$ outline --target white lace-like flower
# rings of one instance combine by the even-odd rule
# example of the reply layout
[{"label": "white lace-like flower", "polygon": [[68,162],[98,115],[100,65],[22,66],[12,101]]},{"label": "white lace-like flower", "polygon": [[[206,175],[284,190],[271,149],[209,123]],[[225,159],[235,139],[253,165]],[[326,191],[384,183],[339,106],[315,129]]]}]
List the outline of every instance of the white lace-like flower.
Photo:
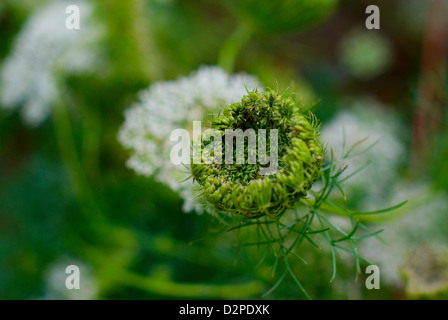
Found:
[{"label": "white lace-like flower", "polygon": [[[81,0],[71,1],[53,1],[39,10],[26,21],[14,44],[11,52],[4,62],[1,73],[0,92],[0,103],[4,108],[11,109],[22,106],[21,112],[25,123],[31,126],[37,126],[51,113],[51,107],[58,95],[57,77],[72,74],[78,74],[92,71],[98,64],[98,48],[96,44],[103,34],[102,28],[93,21],[93,9],[88,2]],[[66,28],[66,9],[67,5],[76,5],[80,8],[81,25],[79,30],[70,30]]]},{"label": "white lace-like flower", "polygon": [[[399,131],[401,127],[400,123],[394,114],[387,112],[381,104],[370,98],[366,98],[357,101],[347,110],[342,111],[331,121],[323,125],[321,137],[324,142],[328,143],[328,150],[334,149],[336,155],[341,162],[341,166],[347,165],[347,168],[341,176],[341,180],[370,162],[368,166],[344,182],[343,187],[349,195],[355,193],[366,199],[378,199],[388,192],[388,186],[391,186],[398,176],[400,166],[405,158],[405,147],[400,138]],[[368,138],[356,148],[351,154],[357,156],[352,156],[345,160],[341,160],[343,152],[347,153],[351,146],[364,138]],[[376,202],[364,203],[363,209],[378,209]],[[373,144],[376,144],[366,152],[361,152]],[[345,150],[342,151],[345,138]]]},{"label": "white lace-like flower", "polygon": [[119,141],[133,152],[126,164],[139,174],[147,176],[153,175],[158,181],[167,185],[184,199],[184,211],[188,212],[194,209],[198,212],[202,212],[202,208],[196,198],[192,181],[180,182],[188,177],[182,165],[174,165],[170,160],[171,147],[177,142],[170,142],[170,134],[175,129],[181,128],[191,130],[193,121],[204,121],[208,116],[231,103],[239,100],[248,91],[260,86],[254,77],[244,74],[229,75],[217,67],[201,67],[198,71],[177,80],[155,83],[141,93],[139,102],[125,112],[125,121],[119,133]]}]

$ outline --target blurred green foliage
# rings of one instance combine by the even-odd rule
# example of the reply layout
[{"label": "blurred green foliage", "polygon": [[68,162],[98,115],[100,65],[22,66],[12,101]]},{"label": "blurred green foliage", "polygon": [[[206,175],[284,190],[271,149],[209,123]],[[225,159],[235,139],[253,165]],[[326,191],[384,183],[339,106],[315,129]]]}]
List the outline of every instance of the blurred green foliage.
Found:
[{"label": "blurred green foliage", "polygon": [[[339,59],[341,41],[352,30],[364,26],[366,1],[300,0],[269,1],[147,0],[92,0],[96,18],[106,26],[107,35],[102,44],[108,68],[89,75],[74,75],[64,78],[61,92],[67,113],[55,114],[38,128],[31,129],[23,125],[16,110],[0,111],[0,299],[43,299],[52,296],[47,274],[58,261],[81,261],[91,267],[98,294],[86,298],[113,299],[217,298],[260,298],[278,280],[271,273],[275,258],[271,255],[258,265],[264,251],[257,247],[238,247],[235,237],[255,239],[254,234],[222,233],[214,235],[220,228],[219,221],[210,216],[182,213],[180,196],[152,179],[138,176],[125,166],[127,154],[115,138],[123,119],[123,113],[136,99],[138,92],[156,81],[177,78],[204,64],[218,64],[229,71],[243,71],[256,75],[267,86],[291,87],[307,103],[322,99],[315,111],[324,123],[345,107],[343,101],[371,94],[404,117],[407,153],[415,158],[406,159],[402,174],[412,180],[423,180],[443,191],[448,191],[448,135],[446,101],[448,82],[444,80],[445,100],[441,102],[440,124],[428,143],[431,147],[430,158],[420,153],[412,143],[414,107],[417,103],[421,43],[421,33],[411,33],[395,19],[403,3],[399,1],[381,3],[383,35],[390,39],[395,61],[373,76],[362,80],[351,76]],[[338,257],[338,277],[330,284],[332,269],[329,253],[306,244],[299,249],[309,265],[291,260],[292,267],[314,299],[381,298],[406,298],[403,288],[385,283],[380,291],[365,290],[363,273],[356,280],[355,268],[347,257]],[[0,12],[0,65],[10,53],[15,39],[30,16],[50,1],[6,0]],[[290,278],[265,298],[280,299],[300,299],[304,297]]]}]

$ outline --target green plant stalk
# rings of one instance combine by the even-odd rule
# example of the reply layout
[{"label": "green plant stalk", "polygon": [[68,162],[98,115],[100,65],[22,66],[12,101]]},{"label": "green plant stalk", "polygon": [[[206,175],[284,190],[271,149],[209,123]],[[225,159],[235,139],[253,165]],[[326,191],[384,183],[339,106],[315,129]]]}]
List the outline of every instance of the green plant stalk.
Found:
[{"label": "green plant stalk", "polygon": [[[99,219],[102,215],[97,205],[94,200],[91,189],[87,181],[87,179],[81,163],[79,159],[72,133],[72,128],[69,114],[63,98],[59,97],[57,103],[53,105],[52,113],[54,122],[55,133],[62,161],[68,174],[69,180],[74,192],[83,212],[88,219]],[[60,91],[58,92],[63,92],[59,85]]]},{"label": "green plant stalk", "polygon": [[145,290],[145,291],[161,295],[176,298],[198,298],[202,297],[222,299],[231,299],[252,297],[256,295],[259,295],[263,288],[262,284],[257,281],[239,284],[229,285],[216,285],[200,283],[179,283],[168,280],[158,278],[149,276],[143,276],[122,270],[118,278],[118,282]]},{"label": "green plant stalk", "polygon": [[82,256],[102,271],[98,276],[101,295],[105,295],[110,290],[116,288],[117,284],[140,289],[146,292],[158,295],[174,298],[199,298],[203,297],[221,299],[225,299],[248,298],[260,295],[264,287],[261,281],[250,281],[246,283],[230,284],[184,283],[179,283],[168,278],[164,278],[148,275],[143,275],[130,271],[130,262],[139,251],[127,245],[126,242],[124,247],[120,242],[111,253],[106,253],[107,250],[98,251],[97,249],[86,243],[82,248]]},{"label": "green plant stalk", "polygon": [[152,41],[147,20],[145,16],[145,0],[126,1],[118,0],[100,0],[97,7],[98,13],[101,14],[108,24],[108,45],[113,56],[112,59],[119,61],[116,65],[116,74],[121,77],[126,76],[133,77],[137,75],[139,80],[146,82],[150,82],[160,77],[161,72],[160,67],[162,65],[160,56],[155,49],[155,45]]},{"label": "green plant stalk", "polygon": [[245,22],[241,22],[240,24],[230,36],[223,44],[220,51],[218,59],[218,64],[221,68],[230,73],[234,71],[236,60],[244,45],[248,43],[252,37],[254,33],[254,29]]},{"label": "green plant stalk", "polygon": [[82,163],[85,169],[87,176],[94,181],[99,178],[100,173],[99,172],[100,146],[101,148],[101,123],[99,120],[98,114],[93,110],[91,110],[83,104],[83,108],[82,112],[83,118],[83,131],[82,152],[83,156]]}]

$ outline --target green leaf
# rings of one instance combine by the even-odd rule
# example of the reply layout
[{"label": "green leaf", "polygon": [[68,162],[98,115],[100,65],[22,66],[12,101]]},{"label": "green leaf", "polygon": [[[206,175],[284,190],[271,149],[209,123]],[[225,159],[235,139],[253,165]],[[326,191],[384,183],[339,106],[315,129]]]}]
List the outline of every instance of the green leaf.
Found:
[{"label": "green leaf", "polygon": [[367,212],[354,212],[350,215],[353,217],[354,216],[367,215],[371,215],[385,213],[395,210],[401,207],[407,203],[409,201],[405,201],[401,203],[400,204],[383,209]]}]

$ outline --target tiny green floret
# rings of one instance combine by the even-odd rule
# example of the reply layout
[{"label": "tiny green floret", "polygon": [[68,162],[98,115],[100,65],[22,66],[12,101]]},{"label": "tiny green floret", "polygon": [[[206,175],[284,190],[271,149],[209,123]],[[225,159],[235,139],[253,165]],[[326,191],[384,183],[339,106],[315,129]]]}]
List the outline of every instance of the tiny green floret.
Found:
[{"label": "tiny green floret", "polygon": [[[194,179],[203,189],[201,197],[209,204],[219,211],[249,218],[258,218],[264,216],[279,218],[287,209],[295,206],[299,199],[306,197],[308,191],[320,176],[324,153],[323,147],[318,139],[319,131],[319,126],[314,115],[303,106],[295,102],[291,95],[277,92],[273,90],[268,90],[264,92],[254,91],[244,96],[241,101],[228,106],[223,110],[222,115],[212,119],[211,128],[215,132],[219,132],[224,146],[226,132],[239,129],[244,130],[253,129],[257,134],[258,143],[260,138],[259,129],[265,129],[269,135],[270,130],[275,129],[278,135],[276,146],[272,148],[270,138],[265,139],[267,149],[272,157],[272,152],[277,152],[278,162],[277,170],[271,174],[261,174],[261,169],[266,167],[265,161],[260,161],[260,156],[255,163],[248,163],[248,157],[251,151],[246,145],[244,149],[244,163],[234,163],[230,164],[213,162],[203,163],[191,163],[191,172]],[[207,144],[201,141],[200,147],[203,152]],[[226,148],[220,156],[225,159]],[[235,157],[235,148],[232,148],[232,157]],[[208,136],[202,140],[209,140]]]}]

